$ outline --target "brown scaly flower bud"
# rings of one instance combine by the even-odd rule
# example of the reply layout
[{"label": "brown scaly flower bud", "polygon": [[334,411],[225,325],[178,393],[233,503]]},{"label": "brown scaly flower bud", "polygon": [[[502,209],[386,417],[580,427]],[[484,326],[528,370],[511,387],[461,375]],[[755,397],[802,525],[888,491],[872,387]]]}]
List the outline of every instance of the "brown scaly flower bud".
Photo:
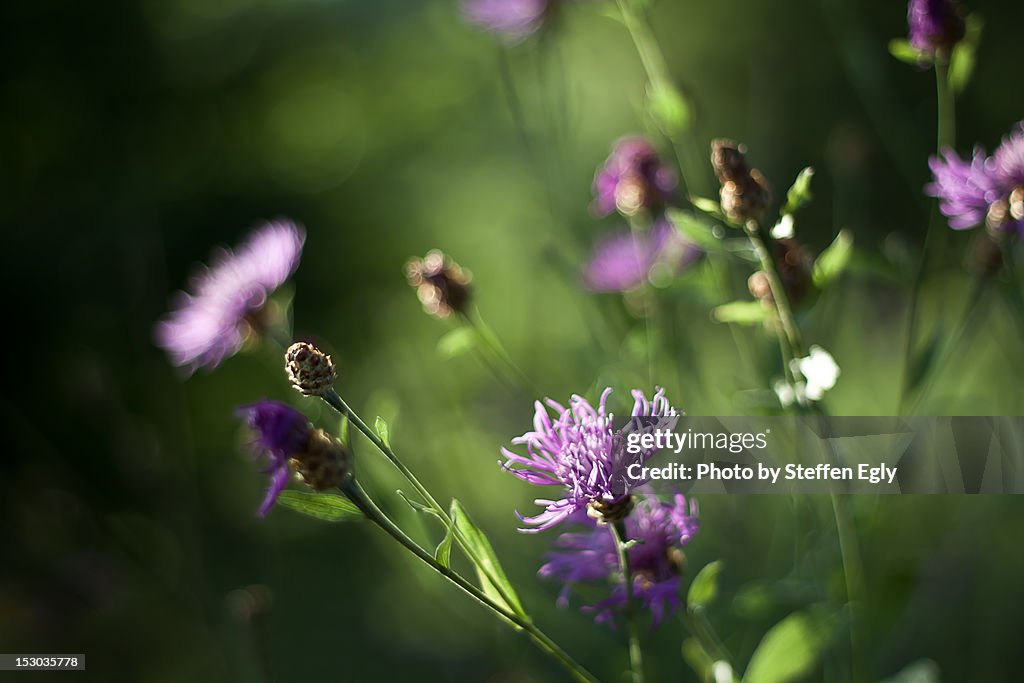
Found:
[{"label": "brown scaly flower bud", "polygon": [[586,507],[588,517],[596,521],[600,524],[610,524],[625,519],[633,509],[635,505],[635,501],[631,495],[619,501],[612,502],[600,500],[592,500]]},{"label": "brown scaly flower bud", "polygon": [[289,381],[296,390],[307,396],[322,396],[333,387],[337,375],[335,367],[330,356],[308,342],[298,342],[291,345],[285,353],[285,370]]},{"label": "brown scaly flower bud", "polygon": [[298,474],[306,485],[317,491],[323,491],[340,485],[351,470],[352,460],[351,452],[339,441],[320,428],[310,431],[308,443],[302,451],[294,453],[288,463]]},{"label": "brown scaly flower bud", "polygon": [[723,212],[733,221],[740,222],[758,218],[770,203],[771,193],[766,178],[756,169],[750,169],[745,158],[745,147],[730,140],[719,139],[712,142],[711,162],[721,184],[720,201]]},{"label": "brown scaly flower bud", "polygon": [[[806,300],[813,287],[812,275],[813,263],[810,253],[794,238],[775,240],[773,247],[779,277],[784,291],[792,306],[797,307]],[[762,271],[757,271],[748,280],[748,287],[752,295],[766,304],[773,304],[774,300],[767,275]]]},{"label": "brown scaly flower bud", "polygon": [[425,311],[429,314],[442,319],[449,317],[452,312],[463,313],[467,311],[471,296],[471,273],[461,267],[439,250],[431,250],[424,259],[414,258],[406,263],[406,274],[409,284],[414,287]]}]

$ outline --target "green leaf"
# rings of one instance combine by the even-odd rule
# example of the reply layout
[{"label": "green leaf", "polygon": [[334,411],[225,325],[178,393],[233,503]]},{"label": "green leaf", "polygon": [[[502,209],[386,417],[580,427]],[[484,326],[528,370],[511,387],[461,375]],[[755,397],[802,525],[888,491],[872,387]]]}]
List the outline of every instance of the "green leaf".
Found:
[{"label": "green leaf", "polygon": [[438,353],[445,359],[451,359],[462,355],[470,351],[478,345],[479,341],[479,336],[475,329],[467,325],[464,325],[454,329],[445,334],[438,342],[437,347]]},{"label": "green leaf", "polygon": [[700,678],[705,683],[714,683],[713,670],[714,660],[706,651],[699,641],[690,637],[682,643],[682,655],[684,659]]},{"label": "green leaf", "polygon": [[381,416],[377,416],[375,420],[374,429],[385,445],[389,448],[391,447],[390,440],[389,427],[386,421]]},{"label": "green leaf", "polygon": [[702,197],[692,196],[690,198],[691,204],[697,209],[705,213],[718,217],[723,218],[724,214],[721,209],[720,203],[712,199]]},{"label": "green leaf", "polygon": [[706,251],[720,250],[722,246],[721,240],[715,235],[714,227],[700,218],[690,213],[670,208],[665,211],[669,219],[686,238]]},{"label": "green leaf", "polygon": [[920,51],[916,48],[906,39],[894,39],[889,42],[889,51],[891,55],[902,62],[916,66],[928,63],[932,60],[927,54]]},{"label": "green leaf", "polygon": [[926,347],[912,357],[907,373],[906,387],[911,390],[916,389],[923,381],[931,369],[937,358],[942,338],[942,330],[938,327],[929,338]]},{"label": "green leaf", "polygon": [[770,310],[758,301],[735,301],[713,308],[712,313],[712,318],[718,322],[750,325],[764,322],[771,314]]},{"label": "green leaf", "polygon": [[435,559],[445,567],[450,567],[450,559],[452,544],[454,536],[453,531],[453,527],[449,526],[444,537],[437,547],[434,554]]},{"label": "green leaf", "polygon": [[853,236],[849,230],[843,229],[838,234],[832,244],[821,253],[815,262],[813,269],[813,282],[816,287],[822,288],[835,279],[844,271],[849,262],[853,252]]},{"label": "green leaf", "polygon": [[343,496],[334,494],[320,494],[286,490],[281,492],[277,500],[278,504],[311,517],[332,522],[348,521],[364,517],[362,513],[353,503]]},{"label": "green leaf", "polygon": [[933,660],[923,659],[911,663],[899,672],[878,683],[939,683],[940,679],[940,670],[938,666]]},{"label": "green leaf", "polygon": [[432,515],[440,520],[441,518],[437,511],[419,502],[413,500],[400,489],[395,491],[408,505],[416,511],[419,512]]},{"label": "green leaf", "polygon": [[469,559],[474,560],[482,591],[499,604],[522,617],[528,619],[517,594],[508,579],[487,537],[473,522],[459,501],[453,499],[450,514],[457,530],[472,553]]},{"label": "green leaf", "polygon": [[976,54],[984,24],[983,20],[975,14],[967,16],[965,34],[964,38],[955,45],[951,54],[948,72],[948,83],[953,92],[958,94],[962,92],[969,83],[973,74],[976,62]]},{"label": "green leaf", "polygon": [[814,169],[811,167],[804,167],[800,172],[787,193],[787,202],[781,210],[782,215],[793,214],[809,202],[813,197],[810,191],[810,184],[814,174]]},{"label": "green leaf", "polygon": [[686,132],[692,121],[692,109],[685,97],[676,87],[668,83],[660,82],[650,84],[647,89],[647,105],[648,111],[656,124],[669,138],[674,137]]},{"label": "green leaf", "polygon": [[812,670],[828,640],[831,629],[813,619],[806,613],[798,612],[790,615],[771,628],[765,635],[755,650],[743,678],[743,683],[784,683],[800,679]]},{"label": "green leaf", "polygon": [[718,577],[724,564],[719,559],[704,566],[693,579],[687,594],[687,607],[692,610],[705,608],[713,602],[717,595],[718,589]]}]

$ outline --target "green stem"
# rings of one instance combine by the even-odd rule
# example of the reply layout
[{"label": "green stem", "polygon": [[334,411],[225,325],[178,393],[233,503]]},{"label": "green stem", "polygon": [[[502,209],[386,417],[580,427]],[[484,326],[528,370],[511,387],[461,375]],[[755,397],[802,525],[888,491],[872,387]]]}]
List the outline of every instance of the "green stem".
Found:
[{"label": "green stem", "polygon": [[938,57],[935,64],[937,103],[937,151],[941,152],[944,147],[953,148],[955,144],[956,133],[955,128],[956,115],[955,110],[955,96],[949,85],[949,71],[948,60]]},{"label": "green stem", "polygon": [[633,683],[644,683],[644,676],[643,657],[640,642],[633,588],[633,577],[628,552],[628,538],[624,520],[619,520],[609,525],[615,543],[618,560],[623,577],[626,603],[625,609],[629,632],[629,651],[632,679]]},{"label": "green stem", "polygon": [[781,328],[780,343],[784,356],[788,356],[787,361],[804,356],[804,350],[799,329],[795,321],[791,306],[780,278],[775,260],[770,252],[762,235],[760,224],[752,219],[745,222],[744,227],[750,241],[760,262],[762,270],[767,277],[779,323]]},{"label": "green stem", "polygon": [[466,312],[462,316],[463,321],[475,330],[479,339],[483,342],[484,347],[491,357],[495,359],[505,367],[515,384],[532,398],[538,398],[543,395],[532,382],[527,374],[517,365],[491,328],[485,322],[479,312],[475,311],[471,314]]},{"label": "green stem", "polygon": [[456,542],[473,564],[485,575],[507,605],[517,604],[503,587],[503,581],[496,576],[489,563],[484,562],[474,547],[454,523],[447,511],[442,507],[413,473],[398,457],[390,446],[381,439],[340,396],[333,388],[322,397],[325,401],[348,419],[392,464],[406,479],[430,509],[453,535]]},{"label": "green stem", "polygon": [[864,683],[869,679],[865,676],[866,650],[863,633],[864,620],[863,609],[866,602],[866,586],[853,517],[849,495],[832,493],[830,495],[838,535],[846,588],[846,594],[851,616],[850,636],[851,646],[851,680],[855,683]]},{"label": "green stem", "polygon": [[342,491],[363,513],[366,517],[376,524],[400,544],[422,561],[480,603],[511,623],[528,633],[534,642],[545,652],[561,663],[572,675],[574,679],[583,683],[598,683],[597,679],[574,660],[542,631],[527,619],[500,606],[478,588],[456,572],[442,564],[430,553],[412,540],[389,518],[376,505],[353,477],[349,477],[340,487]]}]

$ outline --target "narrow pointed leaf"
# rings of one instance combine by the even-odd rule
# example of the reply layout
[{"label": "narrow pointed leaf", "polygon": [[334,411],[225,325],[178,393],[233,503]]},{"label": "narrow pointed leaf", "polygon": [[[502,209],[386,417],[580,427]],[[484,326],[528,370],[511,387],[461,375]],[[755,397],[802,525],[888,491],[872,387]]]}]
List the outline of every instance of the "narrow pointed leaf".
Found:
[{"label": "narrow pointed leaf", "polygon": [[813,270],[813,282],[816,287],[823,288],[838,277],[845,269],[849,263],[853,252],[853,240],[852,233],[846,229],[842,229],[831,245],[822,252],[815,262]]},{"label": "narrow pointed leaf", "polygon": [[789,215],[794,213],[809,202],[813,197],[810,190],[810,184],[814,174],[814,170],[811,166],[802,169],[787,193],[787,201],[781,211],[782,215]]},{"label": "narrow pointed leaf", "polygon": [[812,671],[830,635],[829,630],[824,624],[820,624],[806,613],[798,612],[790,615],[769,629],[754,652],[743,679],[743,683],[784,683],[800,680]]},{"label": "narrow pointed leaf", "polygon": [[434,555],[436,560],[441,563],[445,568],[450,567],[450,558],[453,539],[453,527],[449,527],[444,537],[437,547]]},{"label": "narrow pointed leaf", "polygon": [[703,567],[693,579],[687,594],[687,607],[692,610],[705,608],[713,602],[717,595],[718,589],[718,578],[723,565],[721,561],[714,561]]},{"label": "narrow pointed leaf", "polygon": [[386,446],[391,448],[389,427],[386,421],[381,417],[377,415],[375,422],[374,428],[378,435]]},{"label": "narrow pointed leaf", "polygon": [[278,504],[295,511],[325,521],[336,522],[349,521],[362,518],[363,514],[353,503],[343,496],[334,494],[312,493],[286,490],[281,493],[277,500]]},{"label": "narrow pointed leaf", "polygon": [[955,45],[951,54],[948,73],[948,83],[953,92],[958,94],[962,92],[969,83],[973,74],[976,62],[976,52],[979,44],[984,23],[982,19],[974,13],[966,18],[966,29],[964,38]]},{"label": "narrow pointed leaf", "polygon": [[751,325],[762,322],[770,316],[770,310],[757,301],[734,301],[714,308],[711,315],[717,322]]},{"label": "narrow pointed leaf", "polygon": [[715,235],[713,227],[702,219],[690,213],[674,209],[669,209],[665,212],[674,226],[689,240],[706,251],[720,250],[722,246],[721,240]]},{"label": "narrow pointed leaf", "polygon": [[508,579],[487,537],[473,522],[459,501],[453,499],[450,513],[456,528],[472,551],[475,556],[475,564],[482,591],[496,602],[524,618],[528,618],[524,610],[517,594]]}]

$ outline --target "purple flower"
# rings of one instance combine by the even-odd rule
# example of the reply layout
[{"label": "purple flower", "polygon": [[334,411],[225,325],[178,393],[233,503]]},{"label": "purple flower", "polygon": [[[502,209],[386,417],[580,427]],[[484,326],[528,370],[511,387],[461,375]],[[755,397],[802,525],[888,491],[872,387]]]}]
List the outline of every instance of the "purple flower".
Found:
[{"label": "purple flower", "polygon": [[259,516],[265,516],[287,483],[289,476],[289,460],[292,456],[305,450],[310,440],[311,427],[306,417],[301,413],[285,404],[270,400],[262,400],[253,404],[239,408],[237,413],[254,433],[254,438],[251,444],[252,449],[256,455],[266,457],[269,465],[264,472],[270,475],[270,483],[265,497],[259,509]]},{"label": "purple flower", "polygon": [[[625,520],[626,531],[630,540],[637,541],[627,550],[633,575],[634,593],[642,605],[652,613],[654,627],[679,607],[680,577],[682,558],[681,547],[691,540],[699,528],[696,503],[677,493],[673,504],[660,502],[653,496],[644,496]],[[580,521],[589,525],[590,530],[580,533],[563,533],[555,542],[558,549],[548,555],[548,560],[538,572],[541,577],[564,581],[558,600],[559,607],[567,607],[571,592],[581,584],[614,582],[611,595],[595,604],[583,606],[583,611],[594,613],[599,623],[613,623],[615,611],[624,606],[626,601],[625,588],[615,549],[615,541],[610,529],[585,518]]]},{"label": "purple flower", "polygon": [[593,184],[594,199],[592,207],[596,214],[603,216],[617,210],[626,215],[633,215],[644,209],[656,208],[669,199],[677,181],[676,175],[669,166],[662,162],[655,149],[646,139],[639,137],[625,137],[616,142],[610,155],[597,172]]},{"label": "purple flower", "polygon": [[[643,449],[638,453],[629,454],[622,433],[614,430],[612,414],[608,413],[606,405],[611,388],[602,391],[598,407],[594,408],[585,398],[573,394],[568,408],[548,398],[547,405],[556,413],[553,417],[539,400],[535,405],[534,430],[512,440],[513,444],[526,445],[527,457],[503,448],[504,468],[528,483],[562,487],[562,497],[556,500],[538,499],[534,503],[545,507],[544,511],[533,517],[520,517],[524,523],[535,526],[521,531],[534,532],[553,527],[582,509],[601,510],[628,505],[631,491],[637,482],[626,475],[629,464],[646,462],[654,453],[654,449]],[[632,392],[634,398],[633,417],[623,430],[655,429],[658,425],[637,418],[677,416],[679,412],[669,404],[662,389],[658,389],[650,402],[639,389]]]},{"label": "purple flower", "polygon": [[298,265],[305,237],[304,229],[289,221],[281,220],[265,224],[254,230],[236,252],[225,248],[215,254],[212,267],[201,267],[192,279],[193,293],[178,292],[173,310],[155,327],[155,343],[167,351],[175,365],[184,366],[190,373],[201,367],[212,369],[239,350],[272,292],[286,281]]},{"label": "purple flower", "polygon": [[949,220],[951,227],[955,229],[971,228],[985,221],[990,204],[996,199],[997,191],[993,176],[987,169],[987,160],[984,150],[975,146],[971,162],[964,161],[950,149],[943,150],[944,158],[933,157],[928,161],[934,177],[934,182],[926,186],[925,191],[931,196],[939,198],[941,211]]},{"label": "purple flower", "polygon": [[948,218],[952,229],[963,229],[986,223],[994,230],[1024,234],[1024,124],[1019,123],[1004,139],[991,157],[986,157],[984,150],[976,146],[970,162],[961,159],[951,150],[943,150],[943,158],[933,157],[928,161],[935,180],[924,188],[927,194],[939,198],[941,211]]},{"label": "purple flower", "polygon": [[524,39],[539,29],[549,8],[549,0],[462,0],[462,12],[468,21],[484,29],[500,35],[509,42],[516,42]]},{"label": "purple flower", "polygon": [[932,54],[939,50],[949,51],[965,35],[965,24],[961,10],[955,0],[910,0],[908,4],[909,42],[920,51]]},{"label": "purple flower", "polygon": [[648,233],[620,232],[605,238],[597,244],[583,274],[584,283],[589,290],[600,292],[624,292],[643,284],[655,265],[666,265],[674,274],[680,272],[693,263],[701,254],[701,250],[692,242],[688,240],[666,219],[660,219]]}]

